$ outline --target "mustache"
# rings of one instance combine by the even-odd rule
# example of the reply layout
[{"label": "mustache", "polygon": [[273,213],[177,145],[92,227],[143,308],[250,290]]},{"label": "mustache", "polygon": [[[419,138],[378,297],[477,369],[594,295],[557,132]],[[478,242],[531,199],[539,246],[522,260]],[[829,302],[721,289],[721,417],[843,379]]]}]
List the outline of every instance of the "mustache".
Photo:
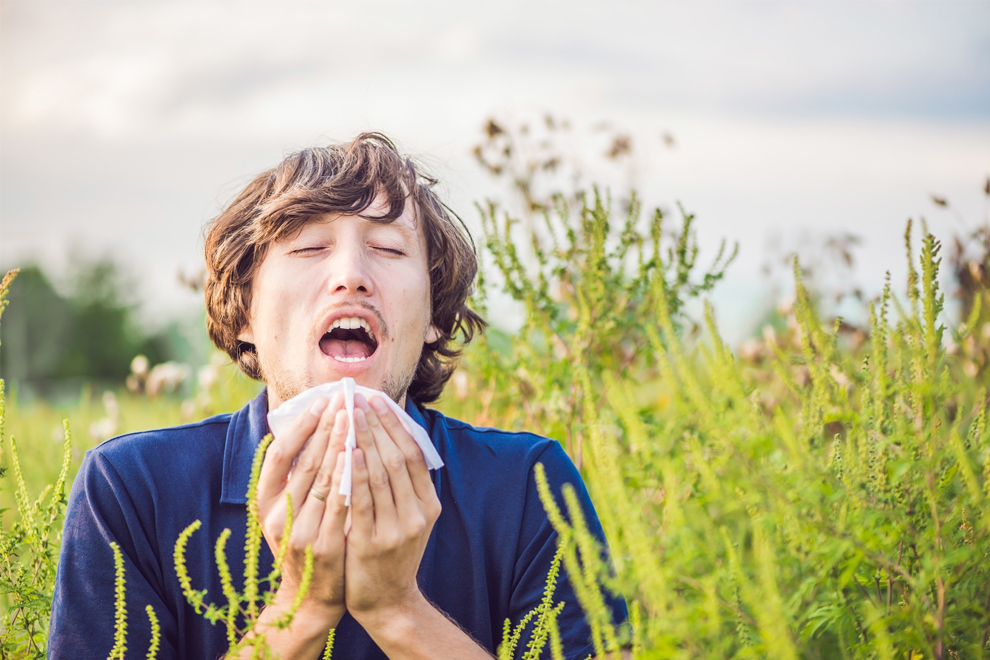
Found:
[{"label": "mustache", "polygon": [[347,307],[361,307],[367,311],[375,317],[377,324],[377,331],[379,343],[390,338],[389,329],[384,317],[376,307],[364,301],[345,301],[325,308],[321,313],[319,317],[323,317],[332,312],[340,308]]}]

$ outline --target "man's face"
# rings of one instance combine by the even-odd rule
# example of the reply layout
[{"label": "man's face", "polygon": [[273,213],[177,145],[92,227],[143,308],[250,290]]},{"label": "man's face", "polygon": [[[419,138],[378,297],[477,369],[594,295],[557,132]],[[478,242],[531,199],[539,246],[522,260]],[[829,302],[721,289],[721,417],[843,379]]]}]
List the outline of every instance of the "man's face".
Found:
[{"label": "man's face", "polygon": [[[269,394],[270,409],[310,387],[350,375],[358,384],[381,390],[401,404],[414,375],[425,342],[436,342],[437,334],[431,323],[430,285],[427,248],[421,224],[416,220],[414,203],[407,201],[403,214],[390,224],[377,223],[359,216],[331,214],[315,218],[296,235],[271,245],[253,280],[249,323],[237,338],[255,346]],[[380,197],[364,214],[372,217],[382,214],[388,208]]]}]

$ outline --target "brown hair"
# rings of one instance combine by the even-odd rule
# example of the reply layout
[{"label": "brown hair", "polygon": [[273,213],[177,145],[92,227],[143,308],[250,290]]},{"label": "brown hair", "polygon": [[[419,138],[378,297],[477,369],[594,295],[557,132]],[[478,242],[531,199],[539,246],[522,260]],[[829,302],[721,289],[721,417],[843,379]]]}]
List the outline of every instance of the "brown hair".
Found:
[{"label": "brown hair", "polygon": [[293,235],[316,216],[329,213],[360,214],[381,194],[388,202],[388,212],[375,219],[389,223],[400,216],[409,198],[416,205],[417,221],[422,223],[427,245],[431,293],[432,323],[439,335],[439,340],[425,345],[407,395],[419,404],[435,401],[455,369],[460,350],[455,338],[459,331],[466,343],[485,328],[485,321],[466,304],[479,266],[470,235],[432,190],[437,181],[418,172],[411,161],[401,155],[390,140],[379,133],[363,133],[349,143],[310,148],[291,154],[277,166],[258,175],[209,226],[205,242],[207,273],[205,288],[208,334],[217,347],[226,352],[251,379],[263,380],[255,346],[237,339],[249,319],[252,280],[272,243]]}]

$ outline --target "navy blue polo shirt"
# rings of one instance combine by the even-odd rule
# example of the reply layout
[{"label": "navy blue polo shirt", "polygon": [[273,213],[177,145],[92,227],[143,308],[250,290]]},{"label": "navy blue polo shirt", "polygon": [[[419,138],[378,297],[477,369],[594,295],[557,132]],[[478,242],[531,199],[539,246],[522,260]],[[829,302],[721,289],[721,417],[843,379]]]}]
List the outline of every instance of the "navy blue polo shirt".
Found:
[{"label": "navy blue polo shirt", "polygon": [[[87,453],[70,495],[52,608],[49,658],[105,659],[114,644],[114,563],[110,542],[116,542],[123,553],[126,573],[128,657],[146,656],[151,633],[145,605],[152,605],[161,625],[160,658],[219,658],[228,649],[224,623],[212,625],[185,601],[174,567],[174,545],[182,530],[197,519],[203,523],[186,546],[186,562],[194,590],[208,589],[206,602],[226,604],[214,558],[214,544],[225,527],[233,531],[226,550],[236,588],[242,592],[247,488],[254,451],[267,431],[267,395],[264,391],[240,411],[173,428],[129,434],[108,441]],[[533,467],[541,462],[558,501],[563,483],[573,483],[592,531],[603,540],[602,530],[578,471],[557,442],[531,434],[477,428],[408,402],[405,410],[427,430],[446,466],[431,473],[442,507],[419,568],[418,582],[425,596],[490,652],[501,642],[504,620],[517,621],[540,603],[557,538],[538,497]],[[593,654],[589,630],[563,568],[555,597],[566,602],[559,619],[566,658],[578,659]],[[333,656],[350,660],[387,658],[351,615],[345,615],[337,628]],[[263,541],[259,575],[268,575],[274,559]],[[626,620],[626,606],[621,598],[610,602],[617,621]]]}]

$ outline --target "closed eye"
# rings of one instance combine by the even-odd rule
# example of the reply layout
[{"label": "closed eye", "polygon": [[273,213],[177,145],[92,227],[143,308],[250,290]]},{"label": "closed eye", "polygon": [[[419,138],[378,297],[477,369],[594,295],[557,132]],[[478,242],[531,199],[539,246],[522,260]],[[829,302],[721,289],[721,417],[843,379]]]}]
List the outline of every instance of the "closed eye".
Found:
[{"label": "closed eye", "polygon": [[405,256],[405,253],[400,250],[379,246],[372,246],[377,251],[397,256]]},{"label": "closed eye", "polygon": [[314,246],[312,247],[305,247],[299,248],[292,250],[291,254],[309,254],[317,252],[326,248],[319,246]]}]

